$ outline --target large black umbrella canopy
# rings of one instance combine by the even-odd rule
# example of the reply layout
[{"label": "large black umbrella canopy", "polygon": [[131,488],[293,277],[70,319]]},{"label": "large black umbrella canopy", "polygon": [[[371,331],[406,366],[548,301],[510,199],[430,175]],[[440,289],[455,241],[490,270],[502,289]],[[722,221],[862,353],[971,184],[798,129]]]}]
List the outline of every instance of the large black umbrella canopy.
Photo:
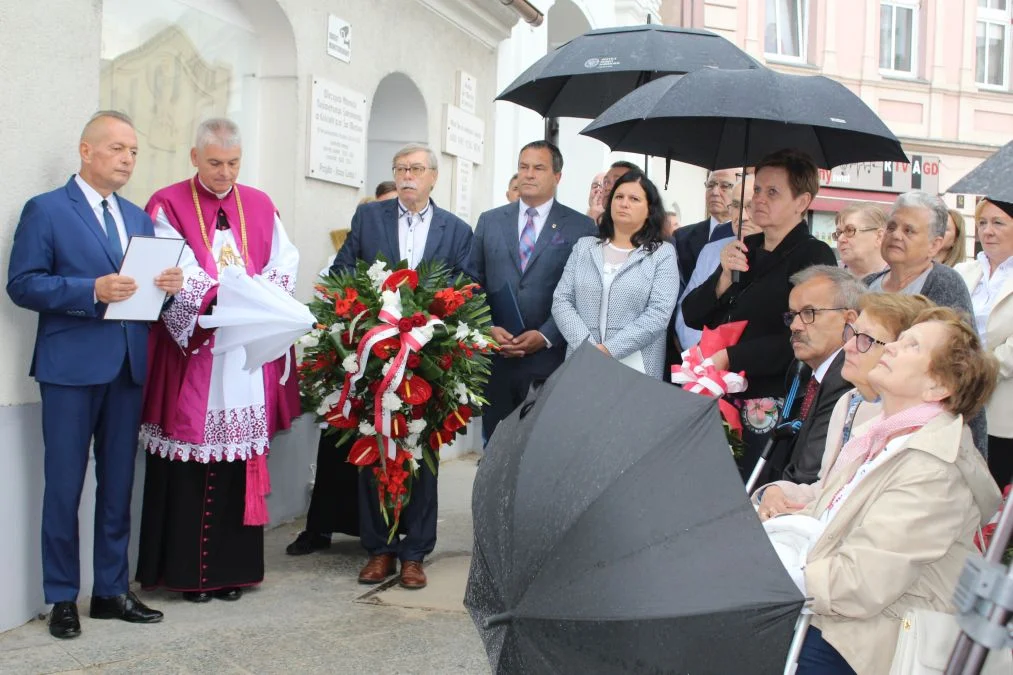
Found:
[{"label": "large black umbrella canopy", "polygon": [[748,502],[725,439],[715,401],[642,375],[585,344],[551,377],[532,402],[526,402],[498,426],[480,466],[473,491],[474,550],[465,601],[485,643],[494,673],[780,673],[803,599],[784,570]]},{"label": "large black umbrella canopy", "polygon": [[1008,203],[1013,203],[1013,140],[1004,146],[957,182],[946,191],[952,193],[967,193],[987,196],[990,200]]},{"label": "large black umbrella canopy", "polygon": [[789,147],[808,153],[819,167],[829,168],[848,163],[883,160],[909,162],[897,137],[861,99],[844,86],[826,77],[784,74],[765,68],[742,70],[703,69],[680,77],[664,77],[641,87],[617,102],[580,132],[603,142],[612,149],[664,157],[711,169],[721,169],[754,164],[769,153]]},{"label": "large black umbrella canopy", "polygon": [[670,27],[656,24],[595,29],[566,43],[535,62],[498,96],[497,100],[509,101],[535,111],[544,117],[572,117],[593,118],[624,96],[645,83],[664,75],[686,73],[706,67],[742,69],[760,66],[755,60],[728,40],[709,31]]}]

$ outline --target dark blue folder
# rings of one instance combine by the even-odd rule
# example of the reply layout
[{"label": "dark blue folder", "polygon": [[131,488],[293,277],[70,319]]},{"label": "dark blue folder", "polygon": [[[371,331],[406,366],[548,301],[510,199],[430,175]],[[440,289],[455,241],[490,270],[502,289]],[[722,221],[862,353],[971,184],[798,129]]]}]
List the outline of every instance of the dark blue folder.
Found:
[{"label": "dark blue folder", "polygon": [[496,290],[487,292],[487,297],[491,311],[494,325],[499,326],[516,336],[524,332],[524,322],[514,292],[509,284],[505,284]]}]

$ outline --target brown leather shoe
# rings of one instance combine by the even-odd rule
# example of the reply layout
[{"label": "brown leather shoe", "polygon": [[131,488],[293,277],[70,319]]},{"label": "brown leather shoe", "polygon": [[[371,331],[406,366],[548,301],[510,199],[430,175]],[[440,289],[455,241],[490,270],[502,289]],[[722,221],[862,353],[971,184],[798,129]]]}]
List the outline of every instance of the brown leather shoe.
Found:
[{"label": "brown leather shoe", "polygon": [[377,584],[382,582],[388,577],[392,575],[396,572],[396,556],[391,553],[370,556],[366,564],[360,571],[358,578],[359,583],[364,584]]},{"label": "brown leather shoe", "polygon": [[427,579],[423,569],[422,561],[402,561],[399,583],[401,587],[408,589],[421,589],[426,587],[427,583]]}]

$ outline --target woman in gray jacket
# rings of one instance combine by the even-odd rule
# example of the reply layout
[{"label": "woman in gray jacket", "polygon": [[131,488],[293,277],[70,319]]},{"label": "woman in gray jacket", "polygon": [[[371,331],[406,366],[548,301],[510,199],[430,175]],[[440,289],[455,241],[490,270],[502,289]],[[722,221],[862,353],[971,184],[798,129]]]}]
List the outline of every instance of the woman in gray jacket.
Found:
[{"label": "woman in gray jacket", "polygon": [[583,237],[575,244],[554,294],[552,313],[558,328],[566,340],[568,357],[586,340],[603,352],[656,379],[664,379],[665,344],[667,329],[677,299],[679,276],[674,247],[662,239],[662,227],[665,216],[664,207],[656,187],[639,170],[627,172],[617,181],[608,197],[597,237]]}]

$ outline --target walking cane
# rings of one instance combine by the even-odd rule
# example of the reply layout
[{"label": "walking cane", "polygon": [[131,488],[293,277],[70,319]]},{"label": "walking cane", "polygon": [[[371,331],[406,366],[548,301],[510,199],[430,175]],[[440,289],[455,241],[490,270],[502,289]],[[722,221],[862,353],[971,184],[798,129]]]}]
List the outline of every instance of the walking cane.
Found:
[{"label": "walking cane", "polygon": [[794,675],[798,665],[798,661],[806,635],[812,619],[812,614],[807,613],[803,610],[796,623],[792,640],[786,660],[783,675]]}]

